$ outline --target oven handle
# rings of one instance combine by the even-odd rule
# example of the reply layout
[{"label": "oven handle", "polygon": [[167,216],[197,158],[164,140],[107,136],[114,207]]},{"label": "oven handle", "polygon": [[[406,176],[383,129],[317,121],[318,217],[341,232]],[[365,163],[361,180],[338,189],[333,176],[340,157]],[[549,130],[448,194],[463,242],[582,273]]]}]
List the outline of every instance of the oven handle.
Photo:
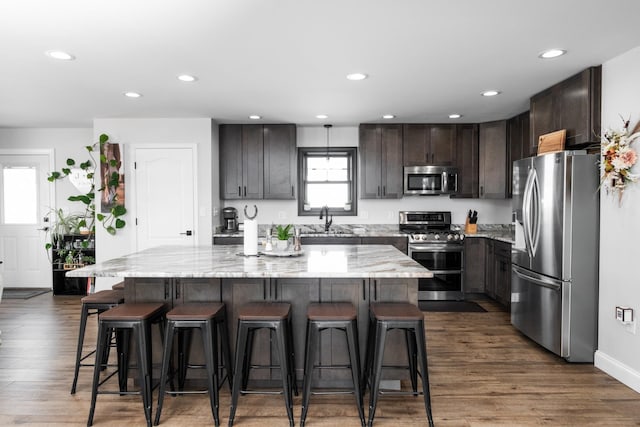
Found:
[{"label": "oven handle", "polygon": [[463,252],[464,249],[462,245],[457,245],[459,244],[454,245],[442,244],[429,244],[425,245],[417,244],[409,244],[408,248],[410,252]]},{"label": "oven handle", "polygon": [[458,274],[463,274],[463,270],[428,270],[435,275],[438,274],[451,274],[449,275]]}]

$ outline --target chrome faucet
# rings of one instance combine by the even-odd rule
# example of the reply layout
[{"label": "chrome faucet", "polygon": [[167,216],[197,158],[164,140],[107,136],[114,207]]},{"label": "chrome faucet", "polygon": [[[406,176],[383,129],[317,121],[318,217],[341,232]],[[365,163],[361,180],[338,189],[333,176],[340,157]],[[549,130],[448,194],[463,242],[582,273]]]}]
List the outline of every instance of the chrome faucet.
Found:
[{"label": "chrome faucet", "polygon": [[325,230],[325,232],[328,232],[330,227],[332,223],[333,217],[329,218],[329,209],[327,205],[326,205],[321,208],[320,213],[319,219],[322,220],[323,218],[323,214],[324,212],[325,226],[324,224]]}]

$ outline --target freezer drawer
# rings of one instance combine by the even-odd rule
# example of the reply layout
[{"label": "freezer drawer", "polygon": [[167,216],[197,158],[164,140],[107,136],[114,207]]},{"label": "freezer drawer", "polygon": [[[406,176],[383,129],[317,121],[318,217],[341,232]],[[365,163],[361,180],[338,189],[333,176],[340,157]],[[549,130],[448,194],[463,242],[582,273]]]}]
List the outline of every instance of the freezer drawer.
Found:
[{"label": "freezer drawer", "polygon": [[569,302],[570,283],[543,276],[513,264],[512,269],[511,316],[511,323],[518,329],[533,340],[554,353],[564,358],[569,357],[568,308],[563,309]]}]

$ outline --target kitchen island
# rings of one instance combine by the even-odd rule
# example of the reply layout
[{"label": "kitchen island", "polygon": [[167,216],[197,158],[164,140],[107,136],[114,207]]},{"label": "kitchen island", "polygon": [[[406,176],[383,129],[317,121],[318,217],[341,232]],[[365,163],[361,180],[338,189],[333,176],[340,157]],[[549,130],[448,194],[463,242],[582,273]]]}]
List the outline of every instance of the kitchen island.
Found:
[{"label": "kitchen island", "polygon": [[[235,342],[237,310],[244,303],[256,301],[278,301],[291,303],[295,355],[298,378],[302,378],[307,305],[313,302],[351,302],[357,309],[361,354],[363,358],[368,324],[368,307],[370,302],[399,301],[417,304],[418,279],[432,277],[432,273],[394,247],[387,245],[303,245],[302,255],[286,257],[263,255],[256,257],[245,257],[241,255],[243,248],[237,245],[216,245],[193,247],[171,246],[156,247],[68,272],[69,277],[116,277],[125,279],[125,302],[164,302],[170,306],[190,302],[221,301],[226,304],[232,342]],[[344,364],[347,359],[346,344],[339,331],[323,331],[320,359],[322,363]],[[273,356],[267,331],[258,331],[254,347],[253,362],[267,365]],[[391,345],[385,360],[392,364],[405,363],[404,336],[391,337],[398,342]],[[347,372],[328,372],[322,371],[322,379],[334,384],[336,380],[348,378]],[[269,379],[271,372],[256,373],[256,378]],[[326,349],[340,347],[334,354]]]}]

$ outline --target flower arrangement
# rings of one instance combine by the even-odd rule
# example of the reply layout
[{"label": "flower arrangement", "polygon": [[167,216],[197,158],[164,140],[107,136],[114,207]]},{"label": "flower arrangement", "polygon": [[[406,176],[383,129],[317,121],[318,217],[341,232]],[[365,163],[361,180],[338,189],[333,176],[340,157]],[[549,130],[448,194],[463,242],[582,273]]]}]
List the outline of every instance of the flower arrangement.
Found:
[{"label": "flower arrangement", "polygon": [[623,194],[627,184],[638,180],[639,176],[631,173],[631,168],[636,164],[638,156],[636,150],[630,146],[636,139],[640,138],[640,121],[630,133],[629,131],[629,120],[623,120],[623,127],[621,131],[608,129],[602,137],[601,153],[602,153],[601,169],[602,173],[601,180],[601,186],[609,193],[617,193],[619,202],[621,203]]}]

